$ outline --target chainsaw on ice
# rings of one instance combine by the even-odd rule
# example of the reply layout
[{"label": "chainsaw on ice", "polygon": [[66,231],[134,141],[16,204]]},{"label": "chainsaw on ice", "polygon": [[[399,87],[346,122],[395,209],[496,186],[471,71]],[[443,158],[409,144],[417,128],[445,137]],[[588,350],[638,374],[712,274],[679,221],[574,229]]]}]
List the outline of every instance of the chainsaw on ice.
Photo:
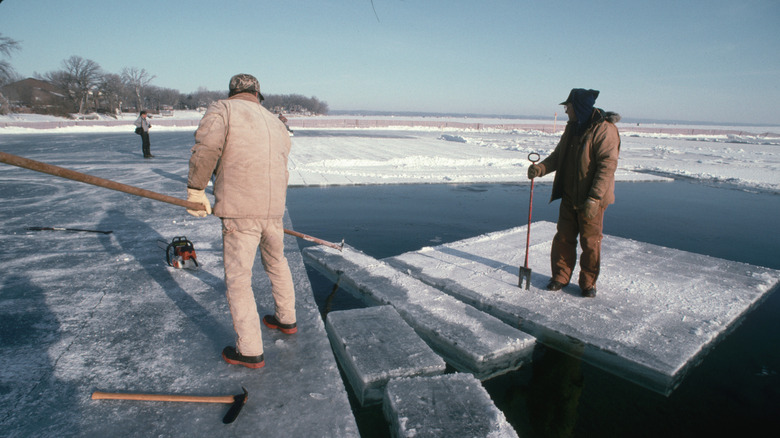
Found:
[{"label": "chainsaw on ice", "polygon": [[184,236],[180,236],[178,237],[174,237],[170,243],[167,243],[161,240],[158,240],[158,246],[165,249],[166,253],[166,260],[168,265],[178,269],[189,269],[196,270],[199,266],[193,244]]}]

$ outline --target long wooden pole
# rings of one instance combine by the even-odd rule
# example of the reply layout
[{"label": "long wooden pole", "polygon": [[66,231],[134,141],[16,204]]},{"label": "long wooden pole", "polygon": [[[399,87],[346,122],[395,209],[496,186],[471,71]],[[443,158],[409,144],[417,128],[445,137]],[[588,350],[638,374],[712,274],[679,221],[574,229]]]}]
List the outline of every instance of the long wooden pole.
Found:
[{"label": "long wooden pole", "polygon": [[[6,153],[0,151],[0,162],[72,180],[127,193],[183,207],[192,210],[206,210],[202,204],[192,202],[140,188],[97,177],[46,163]],[[343,241],[340,245],[284,228],[285,233],[316,243],[334,248],[341,251],[343,247]]]},{"label": "long wooden pole", "polygon": [[0,160],[4,163],[68,179],[123,192],[130,194],[180,206],[193,210],[206,210],[203,205],[132,186],[101,178],[53,165],[2,152],[0,152]]}]

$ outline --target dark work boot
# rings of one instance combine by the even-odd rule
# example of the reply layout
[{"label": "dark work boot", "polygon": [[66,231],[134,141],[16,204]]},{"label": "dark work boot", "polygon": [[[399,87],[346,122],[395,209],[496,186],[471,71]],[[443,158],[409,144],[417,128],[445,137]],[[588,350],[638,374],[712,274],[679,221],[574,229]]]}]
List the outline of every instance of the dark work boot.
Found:
[{"label": "dark work boot", "polygon": [[261,368],[265,365],[263,353],[258,356],[244,356],[237,351],[235,347],[228,346],[223,349],[222,357],[227,363],[235,365],[240,365],[254,369]]},{"label": "dark work boot", "polygon": [[565,284],[555,280],[551,280],[548,284],[546,288],[551,291],[559,291],[569,283]]},{"label": "dark work boot", "polygon": [[277,329],[286,334],[292,334],[297,333],[297,323],[285,324],[280,323],[275,317],[274,315],[265,315],[263,318],[263,322],[268,328],[273,329]]},{"label": "dark work boot", "polygon": [[596,296],[597,292],[596,286],[595,285],[588,288],[582,290],[582,297],[590,298],[594,298]]}]

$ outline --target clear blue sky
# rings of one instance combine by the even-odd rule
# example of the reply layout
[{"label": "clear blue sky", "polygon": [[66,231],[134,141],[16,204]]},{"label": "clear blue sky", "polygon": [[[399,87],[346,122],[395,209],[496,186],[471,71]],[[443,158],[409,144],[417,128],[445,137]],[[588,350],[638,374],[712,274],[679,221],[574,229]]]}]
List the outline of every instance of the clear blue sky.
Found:
[{"label": "clear blue sky", "polygon": [[7,59],[23,77],[61,69],[63,60],[74,55],[95,61],[107,72],[118,73],[125,67],[143,68],[157,77],[151,84],[190,93],[200,87],[226,91],[229,77],[242,71],[257,76],[264,91],[271,94],[300,94],[326,101],[332,110],[418,111],[553,116],[572,87],[593,88],[602,91],[596,106],[619,112],[629,119],[667,119],[721,122],[780,124],[780,0],[540,1],[372,0],[347,0],[204,1],[3,0],[0,4],[0,33],[21,42],[21,49]]}]

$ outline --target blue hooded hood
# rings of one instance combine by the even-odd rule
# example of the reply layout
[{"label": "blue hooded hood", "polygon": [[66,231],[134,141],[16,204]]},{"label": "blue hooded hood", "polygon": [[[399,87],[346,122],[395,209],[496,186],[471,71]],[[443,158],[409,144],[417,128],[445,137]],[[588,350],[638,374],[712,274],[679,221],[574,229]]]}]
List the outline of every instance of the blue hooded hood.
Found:
[{"label": "blue hooded hood", "polygon": [[583,133],[587,127],[593,111],[596,100],[599,94],[598,90],[576,88],[572,89],[568,97],[561,105],[572,104],[575,115],[577,119],[576,134],[579,135]]}]

